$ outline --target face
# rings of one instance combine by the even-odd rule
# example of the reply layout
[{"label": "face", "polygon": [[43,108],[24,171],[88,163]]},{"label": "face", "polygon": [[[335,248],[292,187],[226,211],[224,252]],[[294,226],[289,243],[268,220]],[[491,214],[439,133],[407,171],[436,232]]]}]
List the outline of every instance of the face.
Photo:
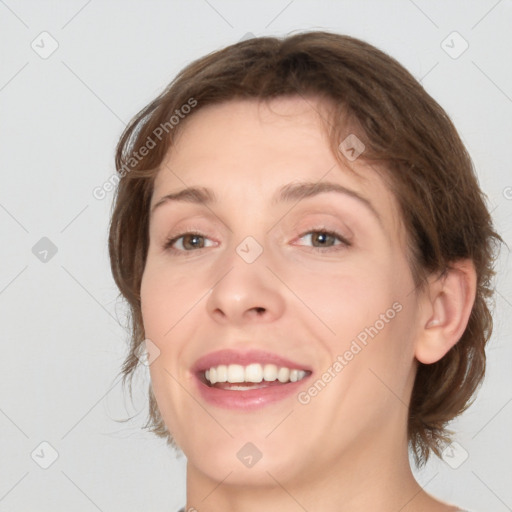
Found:
[{"label": "face", "polygon": [[[357,457],[385,455],[403,445],[406,438],[407,406],[414,377],[414,343],[418,304],[406,255],[406,243],[396,201],[373,167],[358,159],[352,162],[353,174],[332,155],[319,113],[324,106],[296,98],[278,98],[267,105],[253,101],[237,101],[206,107],[190,116],[156,177],[151,205],[150,241],[141,289],[142,312],[146,337],[161,351],[150,367],[153,390],[165,423],[193,469],[209,478],[219,480],[230,474],[230,482],[244,484],[269,481],[268,472],[281,482],[311,478]],[[174,196],[189,187],[197,190]]]}]

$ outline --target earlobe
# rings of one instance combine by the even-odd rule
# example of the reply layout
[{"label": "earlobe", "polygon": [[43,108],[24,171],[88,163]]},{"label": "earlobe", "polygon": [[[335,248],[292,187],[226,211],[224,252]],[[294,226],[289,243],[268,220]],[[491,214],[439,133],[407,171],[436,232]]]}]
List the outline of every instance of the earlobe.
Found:
[{"label": "earlobe", "polygon": [[429,288],[425,298],[426,303],[423,315],[420,315],[420,321],[418,337],[416,341],[415,356],[418,361],[425,364],[431,364],[441,359],[461,338],[467,326],[476,295],[476,273],[473,262],[469,260],[460,260],[451,264],[449,269],[438,279],[429,284]]}]

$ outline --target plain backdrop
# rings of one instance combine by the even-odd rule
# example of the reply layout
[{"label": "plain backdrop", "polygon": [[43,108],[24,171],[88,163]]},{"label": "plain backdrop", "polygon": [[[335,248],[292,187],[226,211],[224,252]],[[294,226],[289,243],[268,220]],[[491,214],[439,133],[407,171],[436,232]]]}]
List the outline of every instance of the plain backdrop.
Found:
[{"label": "plain backdrop", "polygon": [[[179,70],[194,59],[246,37],[321,29],[360,37],[395,57],[414,75],[450,115],[469,150],[498,229],[510,245],[512,220],[512,4],[511,0],[453,1],[400,0],[374,1],[281,0],[267,1],[188,0],[178,1],[30,1],[0,0],[0,226],[2,238],[0,253],[0,313],[1,317],[0,394],[0,511],[174,511],[185,503],[185,457],[177,458],[164,442],[141,430],[146,418],[148,374],[139,371],[133,404],[117,378],[126,351],[128,335],[123,326],[126,312],[110,273],[107,249],[107,230],[113,193],[100,200],[92,192],[114,174],[113,149],[126,123],[170,82]],[[488,347],[488,375],[474,405],[452,425],[458,442],[444,460],[435,458],[416,476],[427,491],[477,512],[504,512],[512,510],[512,364],[512,290],[509,252],[505,247],[499,260],[494,333]],[[135,416],[125,424],[115,421]]]}]

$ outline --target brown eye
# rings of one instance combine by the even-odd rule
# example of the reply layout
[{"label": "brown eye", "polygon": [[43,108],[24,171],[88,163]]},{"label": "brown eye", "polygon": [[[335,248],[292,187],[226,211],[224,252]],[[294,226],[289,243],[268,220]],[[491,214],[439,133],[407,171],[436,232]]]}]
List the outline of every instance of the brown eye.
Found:
[{"label": "brown eye", "polygon": [[331,246],[335,244],[336,237],[333,235],[323,232],[313,232],[311,239],[313,243],[318,243],[320,247]]},{"label": "brown eye", "polygon": [[[318,250],[322,251],[322,249],[331,250],[336,250],[352,245],[344,237],[337,232],[323,229],[312,230],[301,235],[300,238],[309,238],[312,244],[312,248]],[[336,243],[337,240],[340,243]]]},{"label": "brown eye", "polygon": [[188,234],[184,236],[183,237],[183,247],[188,250],[188,249],[192,248],[193,249],[200,248],[204,247],[204,238],[200,235],[192,234]]},{"label": "brown eye", "polygon": [[174,251],[187,251],[189,252],[195,249],[201,249],[207,246],[205,244],[206,237],[198,233],[183,233],[176,236],[168,239],[164,246],[164,249],[168,249]]}]

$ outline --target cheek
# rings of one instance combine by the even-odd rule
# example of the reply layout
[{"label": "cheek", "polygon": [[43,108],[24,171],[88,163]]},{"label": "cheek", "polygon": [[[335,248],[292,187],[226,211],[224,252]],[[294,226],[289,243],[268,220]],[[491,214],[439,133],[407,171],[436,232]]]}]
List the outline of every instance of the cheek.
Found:
[{"label": "cheek", "polygon": [[286,281],[290,283],[290,287],[303,304],[318,318],[319,334],[323,329],[327,335],[326,339],[332,339],[334,343],[341,343],[354,337],[366,327],[379,320],[381,314],[385,314],[387,310],[391,308],[396,298],[397,292],[391,281],[389,271],[381,261],[379,266],[371,265],[361,261],[355,264],[341,266],[336,269],[333,265],[330,270],[326,267],[312,272],[302,268],[300,273],[290,273]]},{"label": "cheek", "polygon": [[141,307],[145,336],[154,342],[159,350],[158,356],[149,367],[152,388],[158,405],[158,410],[176,442],[180,445],[186,437],[182,430],[179,419],[183,417],[192,417],[195,411],[191,409],[195,402],[191,401],[183,386],[187,386],[187,369],[182,363],[189,336],[183,336],[184,332],[193,333],[197,322],[195,305],[204,293],[200,291],[195,280],[181,276],[171,268],[165,267],[157,261],[148,260],[141,282]]},{"label": "cheek", "polygon": [[334,362],[341,355],[344,368],[341,372],[344,377],[338,381],[338,386],[350,386],[356,401],[376,403],[380,401],[395,400],[395,394],[403,397],[403,402],[407,400],[407,389],[414,363],[414,340],[418,306],[406,273],[400,274],[380,267],[380,272],[362,274],[345,278],[337,295],[329,297],[337,307],[329,310],[331,316],[326,318],[326,323],[330,322],[337,335],[330,338],[328,349]]},{"label": "cheek", "polygon": [[343,371],[351,381],[358,380],[362,374],[366,379],[375,380],[368,368],[372,368],[390,382],[407,378],[413,359],[413,341],[415,310],[414,294],[410,293],[413,288],[413,282],[399,258],[391,257],[387,258],[361,260],[337,272],[328,272],[302,273],[292,286],[303,301],[315,314],[319,321],[314,323],[317,336],[322,341],[332,363],[341,355],[348,365]]},{"label": "cheek", "polygon": [[148,260],[141,282],[141,307],[146,336],[150,338],[163,339],[194,306],[204,293],[204,286],[200,287],[200,280],[187,277],[177,272],[170,266],[159,265]]}]

